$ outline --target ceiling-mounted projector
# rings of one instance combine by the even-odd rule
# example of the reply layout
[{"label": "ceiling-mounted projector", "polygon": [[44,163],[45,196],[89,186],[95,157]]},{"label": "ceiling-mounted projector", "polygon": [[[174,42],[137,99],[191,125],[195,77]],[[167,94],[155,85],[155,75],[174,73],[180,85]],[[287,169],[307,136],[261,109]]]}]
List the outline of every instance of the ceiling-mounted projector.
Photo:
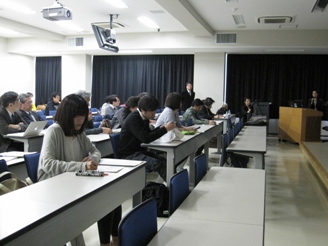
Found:
[{"label": "ceiling-mounted projector", "polygon": [[43,8],[42,12],[43,14],[43,18],[53,21],[68,20],[72,20],[72,13],[70,9],[68,8],[67,8],[57,0],[56,0],[52,6]]}]

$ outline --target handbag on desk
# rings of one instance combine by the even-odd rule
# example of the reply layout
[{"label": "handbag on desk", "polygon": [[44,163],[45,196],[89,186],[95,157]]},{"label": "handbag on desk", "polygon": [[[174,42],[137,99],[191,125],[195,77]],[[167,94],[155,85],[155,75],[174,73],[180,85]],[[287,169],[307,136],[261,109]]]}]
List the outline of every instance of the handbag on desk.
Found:
[{"label": "handbag on desk", "polygon": [[17,178],[15,174],[7,171],[5,172],[3,172],[0,174],[0,178],[6,176],[10,177],[4,180],[0,183],[0,195],[2,195],[13,191],[27,186],[29,185],[29,182],[26,182],[21,180]]}]

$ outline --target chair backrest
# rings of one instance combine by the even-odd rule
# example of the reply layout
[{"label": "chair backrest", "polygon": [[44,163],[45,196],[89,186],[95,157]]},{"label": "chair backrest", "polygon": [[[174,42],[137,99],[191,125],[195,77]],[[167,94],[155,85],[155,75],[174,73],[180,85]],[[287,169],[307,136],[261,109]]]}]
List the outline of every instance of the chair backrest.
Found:
[{"label": "chair backrest", "polygon": [[227,160],[228,156],[226,150],[227,146],[228,148],[229,142],[228,133],[224,133],[226,134],[222,134],[222,147],[220,161],[220,166],[224,166],[224,165]]},{"label": "chair backrest", "polygon": [[190,193],[189,186],[189,181],[188,170],[184,169],[171,177],[170,182],[169,197],[170,195],[169,204],[169,210],[170,216],[174,212]]},{"label": "chair backrest", "polygon": [[100,124],[102,123],[100,122],[94,122],[94,128],[99,128]]},{"label": "chair backrest", "polygon": [[56,110],[50,110],[49,112],[49,116],[54,116],[56,114]]},{"label": "chair backrest", "polygon": [[121,155],[119,153],[119,144],[120,136],[120,132],[112,134],[110,134],[110,139],[114,155],[114,158],[119,159],[121,159]]},{"label": "chair backrest", "polygon": [[233,140],[234,138],[234,130],[235,129],[231,128],[228,133],[229,138],[229,142],[230,144]]},{"label": "chair backrest", "polygon": [[206,154],[202,154],[194,158],[195,166],[195,186],[199,183],[202,178],[206,175],[207,171],[207,161]]},{"label": "chair backrest", "polygon": [[96,115],[98,116],[94,116],[94,122],[102,122],[103,118],[101,115]]},{"label": "chair backrest", "polygon": [[157,232],[157,212],[156,203],[154,199],[149,199],[135,207],[129,212],[127,213],[121,221],[118,227],[119,241],[119,246],[142,246],[147,245],[156,234]]},{"label": "chair backrest", "polygon": [[48,121],[47,125],[49,126],[53,124],[55,122],[53,120],[49,119],[50,120],[46,120]]},{"label": "chair backrest", "polygon": [[27,171],[29,178],[33,181],[31,182],[35,183],[38,181],[37,176],[38,167],[39,161],[40,153],[36,153],[32,154],[24,155],[24,159],[26,164]]},{"label": "chair backrest", "polygon": [[42,119],[45,120],[46,120],[46,117],[43,111],[41,110],[42,111],[37,111],[37,112]]},{"label": "chair backrest", "polygon": [[[3,159],[1,159],[0,162],[0,174],[3,172],[9,171],[6,161]],[[7,179],[8,178],[10,178],[10,176],[6,175],[5,176],[0,178],[0,182],[1,182]],[[7,176],[9,177],[6,177]]]},{"label": "chair backrest", "polygon": [[98,109],[96,108],[90,108],[90,111],[93,112],[98,112]]}]

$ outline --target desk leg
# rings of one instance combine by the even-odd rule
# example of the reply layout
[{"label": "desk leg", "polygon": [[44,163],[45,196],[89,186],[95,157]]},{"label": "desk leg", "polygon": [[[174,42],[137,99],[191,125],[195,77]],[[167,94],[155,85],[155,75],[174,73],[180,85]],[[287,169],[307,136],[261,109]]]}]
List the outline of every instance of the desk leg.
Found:
[{"label": "desk leg", "polygon": [[174,166],[175,162],[174,155],[173,151],[169,150],[167,152],[167,165],[166,170],[167,168],[166,179],[167,186],[169,189],[169,185],[170,179],[174,174]]},{"label": "desk leg", "polygon": [[142,201],[142,191],[140,191],[134,195],[133,196],[132,203],[132,207],[134,207],[141,203]]},{"label": "desk leg", "polygon": [[255,169],[265,169],[263,168],[264,164],[264,154],[257,153],[253,153],[252,155],[254,159]]}]

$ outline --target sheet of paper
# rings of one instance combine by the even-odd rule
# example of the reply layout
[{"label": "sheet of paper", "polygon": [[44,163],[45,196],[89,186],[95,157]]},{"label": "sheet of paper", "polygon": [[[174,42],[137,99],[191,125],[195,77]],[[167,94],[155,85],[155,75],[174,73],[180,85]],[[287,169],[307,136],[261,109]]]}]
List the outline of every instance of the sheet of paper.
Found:
[{"label": "sheet of paper", "polygon": [[142,161],[127,160],[121,159],[120,159],[102,158],[99,164],[101,165],[116,166],[129,166],[131,167],[136,166],[142,163]]},{"label": "sheet of paper", "polygon": [[98,171],[108,172],[115,173],[116,173],[123,169],[125,167],[112,166],[102,165],[98,165]]}]

